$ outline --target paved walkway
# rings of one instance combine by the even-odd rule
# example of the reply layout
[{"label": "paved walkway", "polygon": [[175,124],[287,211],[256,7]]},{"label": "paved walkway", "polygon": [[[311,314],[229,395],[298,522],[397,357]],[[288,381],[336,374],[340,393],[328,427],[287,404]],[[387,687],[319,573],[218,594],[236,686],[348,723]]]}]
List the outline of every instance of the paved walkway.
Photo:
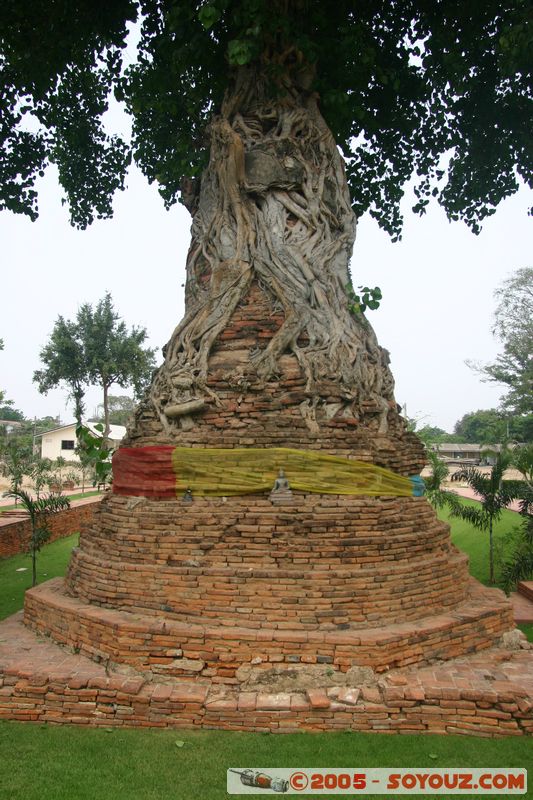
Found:
[{"label": "paved walkway", "polygon": [[[479,496],[470,487],[452,486],[451,485],[446,487],[448,489],[456,494],[457,494],[468,499],[479,501]],[[519,501],[515,499],[508,507],[508,509],[514,511],[519,512]]]}]

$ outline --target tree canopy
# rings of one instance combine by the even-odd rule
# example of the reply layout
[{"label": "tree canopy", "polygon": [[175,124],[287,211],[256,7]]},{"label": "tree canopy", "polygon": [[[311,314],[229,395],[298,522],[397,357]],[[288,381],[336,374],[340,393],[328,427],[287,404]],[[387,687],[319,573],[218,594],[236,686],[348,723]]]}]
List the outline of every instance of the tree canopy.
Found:
[{"label": "tree canopy", "polygon": [[496,444],[510,439],[522,442],[531,441],[533,434],[533,415],[523,416],[518,416],[507,415],[496,409],[486,409],[468,413],[455,423],[454,429],[456,440],[467,443],[490,444]]},{"label": "tree canopy", "polygon": [[[450,219],[462,219],[475,231],[502,199],[517,190],[520,178],[532,187],[531,114],[530,0],[486,0],[482,3],[416,0],[394,3],[375,0],[324,2],[317,0],[121,0],[4,0],[0,7],[0,72],[3,80],[0,101],[0,207],[37,217],[36,179],[50,162],[56,165],[74,226],[84,227],[94,219],[111,216],[113,192],[123,188],[127,167],[133,157],[150,182],[157,181],[165,204],[170,207],[208,162],[209,123],[220,110],[227,85],[238,83],[240,70],[257,70],[268,79],[264,89],[274,100],[283,95],[284,75],[299,73],[300,83],[320,96],[321,109],[346,160],[353,208],[358,216],[368,210],[394,238],[400,236],[402,186],[415,174],[418,213],[423,213],[432,196],[442,205]],[[104,116],[111,96],[124,105],[132,118],[131,142],[107,132]],[[136,55],[124,57],[129,27],[135,23],[141,35]]]},{"label": "tree canopy", "polygon": [[139,395],[150,379],[154,366],[154,350],[143,347],[147,334],[146,329],[134,326],[129,330],[114,308],[111,295],[107,292],[94,309],[91,304],[85,303],[78,310],[75,321],[65,321],[61,316],[57,319],[49,341],[41,351],[40,356],[45,368],[34,373],[34,380],[38,385],[41,392],[45,393],[62,382],[67,385],[75,401],[77,421],[81,422],[85,387],[89,385],[100,385],[103,391],[105,436],[109,429],[108,389],[114,384],[123,387],[132,386]]}]

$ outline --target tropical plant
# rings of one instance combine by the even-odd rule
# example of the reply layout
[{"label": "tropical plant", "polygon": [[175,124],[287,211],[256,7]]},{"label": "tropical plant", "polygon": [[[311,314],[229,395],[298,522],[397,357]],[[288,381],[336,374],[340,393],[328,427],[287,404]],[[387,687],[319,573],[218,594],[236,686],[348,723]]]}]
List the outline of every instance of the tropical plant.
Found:
[{"label": "tropical plant", "polygon": [[29,473],[32,481],[34,489],[38,498],[44,486],[48,484],[50,480],[50,474],[52,467],[52,462],[48,459],[36,458],[31,465]]},{"label": "tropical plant", "polygon": [[9,439],[1,448],[0,472],[9,479],[11,491],[18,491],[22,485],[25,476],[30,475],[33,463],[32,453],[29,445],[23,446],[15,439]]},{"label": "tropical plant", "polygon": [[54,494],[33,499],[29,493],[20,488],[6,492],[4,496],[10,497],[22,504],[29,516],[31,528],[31,535],[28,548],[32,559],[32,586],[36,586],[37,578],[36,568],[37,562],[37,554],[45,542],[49,539],[51,534],[50,523],[50,517],[57,512],[69,508],[70,504],[68,498]]},{"label": "tropical plant", "polygon": [[85,467],[90,466],[94,472],[94,484],[108,483],[111,478],[112,470],[111,458],[112,450],[107,446],[107,441],[104,436],[104,426],[100,423],[93,426],[97,434],[92,433],[85,425],[78,425],[76,429],[76,433],[78,444],[78,451]]},{"label": "tropical plant", "polygon": [[455,473],[457,479],[466,482],[479,498],[480,506],[471,506],[456,502],[450,505],[451,514],[467,521],[479,530],[488,532],[489,538],[489,579],[491,583],[495,583],[493,531],[494,524],[501,516],[502,510],[508,506],[520,494],[515,482],[503,481],[504,474],[512,462],[512,453],[506,450],[495,454],[495,463],[486,475],[476,467],[467,467],[460,470]]},{"label": "tropical plant", "polygon": [[[450,505],[450,501],[447,495],[451,495],[452,493],[442,488],[442,484],[448,475],[449,470],[445,462],[441,459],[437,450],[430,446],[426,446],[426,453],[431,471],[430,475],[424,478],[426,490],[426,496],[435,508],[441,508],[446,504]],[[457,497],[454,494],[453,498]]]}]

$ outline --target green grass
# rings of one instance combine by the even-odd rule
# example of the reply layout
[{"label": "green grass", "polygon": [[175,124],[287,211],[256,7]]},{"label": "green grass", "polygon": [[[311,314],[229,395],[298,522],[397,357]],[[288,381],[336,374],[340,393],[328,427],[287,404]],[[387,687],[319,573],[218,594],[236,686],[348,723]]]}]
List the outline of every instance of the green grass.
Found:
[{"label": "green grass", "polygon": [[[469,523],[463,520],[451,517],[446,510],[440,510],[438,514],[439,518],[449,522],[451,526],[451,538],[455,545],[469,556],[469,570],[472,575],[485,585],[490,586],[489,577],[489,538],[488,533],[474,529]],[[519,514],[515,512],[504,510],[500,519],[494,526],[494,545],[496,580],[498,581],[501,557],[505,551],[506,536],[516,527],[520,525],[521,519]],[[529,641],[533,643],[533,624],[521,624],[517,625],[525,634]],[[463,499],[464,504],[477,505],[476,501]]]},{"label": "green grass", "polygon": [[[527,767],[531,762],[532,745],[529,739],[513,737],[495,740],[472,737],[360,734],[356,733],[298,734],[278,736],[217,731],[171,731],[152,729],[103,729],[4,722],[0,724],[0,800],[159,800],[163,798],[214,800],[226,797],[226,771],[228,767],[255,767],[273,770],[277,767],[415,767],[419,768],[452,767]],[[30,556],[18,556],[0,561],[0,618],[22,607],[24,591],[31,581]],[[484,582],[488,581],[488,537],[459,520],[452,520],[452,539],[471,557],[471,572]],[[72,547],[78,543],[77,534],[44,547],[38,561],[39,581],[64,574]],[[518,522],[516,513],[506,512],[495,532],[500,542],[508,529]],[[533,625],[523,627],[533,640]],[[18,566],[28,566],[27,572],[16,573]],[[533,798],[533,787],[523,797]],[[183,747],[176,746],[176,741],[184,741]]]},{"label": "green grass", "polygon": [[[0,560],[0,620],[14,613],[23,607],[25,591],[31,587],[32,573],[31,558],[29,554],[21,554],[8,558]],[[51,578],[64,575],[69,561],[72,548],[78,544],[78,533],[45,545],[37,556],[37,581],[40,583]],[[23,567],[25,571],[18,572]]]},{"label": "green grass", "polygon": [[521,624],[516,627],[518,627],[524,632],[528,640],[528,641],[533,642],[533,624]]},{"label": "green grass", "polygon": [[[211,800],[226,798],[226,770],[230,767],[256,767],[274,771],[276,767],[345,767],[358,768],[410,766],[429,769],[451,767],[480,768],[493,767],[521,768],[531,763],[531,740],[514,738],[494,740],[449,736],[388,736],[376,734],[345,733],[272,735],[214,731],[182,731],[119,729],[113,731],[11,723],[0,724],[1,779],[0,796],[2,800],[127,800],[160,800],[164,798]],[[522,797],[533,797],[533,789]],[[176,741],[184,742],[182,747],[176,746]]]},{"label": "green grass", "polygon": [[[470,561],[470,573],[485,585],[489,585],[489,537],[488,532],[475,530],[467,521],[455,518],[451,518],[446,510],[441,510],[438,514],[440,518],[450,523],[452,540],[457,547],[469,555]],[[505,536],[521,523],[520,515],[515,512],[504,510],[500,519],[494,526],[494,545],[496,572],[496,577],[498,581],[499,568],[498,557],[505,543]],[[463,499],[464,504],[474,506],[479,505],[476,501]]]}]

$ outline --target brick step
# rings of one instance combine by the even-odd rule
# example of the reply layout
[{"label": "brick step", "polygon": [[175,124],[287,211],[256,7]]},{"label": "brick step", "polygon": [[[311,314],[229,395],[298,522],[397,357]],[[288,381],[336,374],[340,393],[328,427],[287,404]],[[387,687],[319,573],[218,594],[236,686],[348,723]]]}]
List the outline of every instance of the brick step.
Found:
[{"label": "brick step", "polygon": [[517,589],[518,593],[522,595],[533,603],[533,581],[519,581],[517,585]]},{"label": "brick step", "polygon": [[432,553],[417,562],[416,573],[410,560],[383,562],[378,569],[364,565],[299,567],[288,568],[271,564],[264,567],[214,567],[193,559],[175,566],[156,564],[143,565],[109,561],[77,549],[73,555],[66,584],[72,592],[89,603],[150,615],[160,615],[162,610],[167,618],[193,622],[200,616],[212,617],[223,624],[251,627],[284,623],[286,627],[310,629],[329,624],[330,628],[352,621],[377,627],[386,622],[413,620],[464,601],[468,585],[467,556],[457,551]]},{"label": "brick step", "polygon": [[456,657],[491,647],[503,633],[513,627],[512,607],[501,591],[486,589],[471,578],[469,599],[445,613],[381,628],[356,627],[340,630],[294,630],[264,626],[256,629],[218,625],[213,619],[182,622],[93,606],[67,595],[63,579],[54,579],[26,592],[25,622],[34,629],[93,658],[127,664],[140,671],[194,679],[204,676],[221,683],[235,683],[238,668],[255,660],[266,668],[274,664],[315,663],[320,660],[343,672],[354,666],[369,666],[379,672],[412,664]]},{"label": "brick step", "polygon": [[443,664],[392,671],[376,680],[333,686],[329,683],[319,688],[295,691],[278,691],[268,685],[260,688],[222,687],[207,681],[194,683],[186,680],[160,681],[95,662],[81,654],[70,653],[50,640],[43,640],[22,624],[21,615],[17,614],[0,622],[0,719],[110,727],[149,726],[185,729],[212,728],[280,733],[308,730],[312,731],[343,730],[407,733],[446,733],[492,737],[533,734],[533,652],[522,642],[522,648],[509,650],[498,648]]}]

